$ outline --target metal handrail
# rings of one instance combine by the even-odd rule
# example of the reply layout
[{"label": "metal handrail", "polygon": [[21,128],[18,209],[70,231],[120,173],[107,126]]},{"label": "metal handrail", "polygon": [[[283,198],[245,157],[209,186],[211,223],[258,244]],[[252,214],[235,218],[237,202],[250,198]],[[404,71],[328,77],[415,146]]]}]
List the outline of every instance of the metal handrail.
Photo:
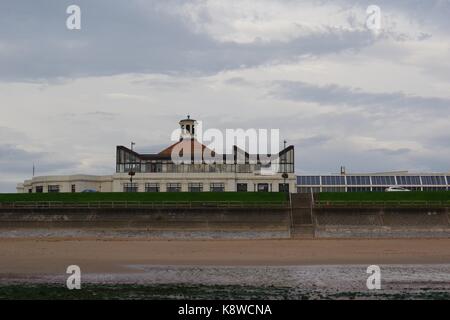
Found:
[{"label": "metal handrail", "polygon": [[154,208],[175,207],[179,208],[214,207],[234,208],[247,207],[259,207],[282,208],[289,208],[289,202],[285,201],[280,202],[276,201],[256,201],[252,202],[246,201],[99,201],[81,202],[47,201],[16,201],[14,202],[0,202],[0,208]]}]

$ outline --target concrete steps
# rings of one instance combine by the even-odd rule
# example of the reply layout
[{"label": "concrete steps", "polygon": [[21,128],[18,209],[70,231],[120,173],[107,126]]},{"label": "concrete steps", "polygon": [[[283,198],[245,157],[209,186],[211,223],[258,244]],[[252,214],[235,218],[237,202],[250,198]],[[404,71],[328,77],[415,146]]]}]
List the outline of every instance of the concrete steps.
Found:
[{"label": "concrete steps", "polygon": [[291,194],[291,204],[292,208],[291,215],[291,237],[298,239],[310,239],[314,238],[315,232],[315,228],[313,219],[312,214],[312,206],[313,206],[311,194],[303,194],[297,193],[295,194]]}]

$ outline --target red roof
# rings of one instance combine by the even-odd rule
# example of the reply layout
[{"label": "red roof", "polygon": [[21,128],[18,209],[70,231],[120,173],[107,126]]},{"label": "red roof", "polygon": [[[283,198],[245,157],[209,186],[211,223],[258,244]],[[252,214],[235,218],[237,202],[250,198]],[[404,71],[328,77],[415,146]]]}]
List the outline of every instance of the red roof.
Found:
[{"label": "red roof", "polygon": [[186,152],[191,154],[192,155],[197,155],[195,154],[203,155],[205,149],[209,150],[209,154],[213,155],[214,157],[214,151],[210,149],[195,139],[184,139],[177,142],[158,153],[158,155],[166,157],[170,157],[172,154],[173,150],[176,146],[179,151],[181,156]]}]

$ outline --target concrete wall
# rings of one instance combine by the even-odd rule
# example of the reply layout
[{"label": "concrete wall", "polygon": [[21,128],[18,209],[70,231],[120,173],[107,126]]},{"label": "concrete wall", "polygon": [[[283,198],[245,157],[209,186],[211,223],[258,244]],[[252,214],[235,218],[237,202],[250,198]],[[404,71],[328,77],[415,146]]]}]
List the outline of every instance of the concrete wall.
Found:
[{"label": "concrete wall", "polygon": [[[153,231],[187,232],[195,231],[207,234],[230,232],[237,232],[246,233],[247,238],[257,238],[262,234],[268,238],[281,238],[290,236],[291,216],[289,209],[275,208],[204,208],[159,208],[147,209],[117,208],[41,208],[20,208],[12,209],[0,208],[0,230],[22,229],[31,232],[36,229],[97,230],[102,230],[103,234],[109,235],[112,230],[126,230],[135,235],[136,230]],[[450,217],[449,208],[314,208],[312,218],[314,238],[423,238],[450,237]],[[179,237],[174,233],[173,238]]]},{"label": "concrete wall", "polygon": [[290,223],[288,209],[250,208],[175,208],[141,209],[122,208],[82,209],[65,209],[52,208],[40,209],[36,208],[6,209],[0,209],[0,228],[106,228],[160,230],[205,230],[214,231],[227,230],[246,231],[250,230],[261,231],[283,231],[288,232]]},{"label": "concrete wall", "polygon": [[423,237],[429,238],[442,237],[450,237],[450,221],[449,208],[314,208],[313,213],[315,228],[315,238],[386,238]]}]

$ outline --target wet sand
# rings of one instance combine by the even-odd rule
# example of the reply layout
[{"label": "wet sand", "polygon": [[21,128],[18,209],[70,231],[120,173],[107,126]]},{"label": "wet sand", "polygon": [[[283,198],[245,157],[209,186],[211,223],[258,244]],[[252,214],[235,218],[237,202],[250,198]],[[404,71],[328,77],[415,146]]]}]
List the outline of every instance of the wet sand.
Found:
[{"label": "wet sand", "polygon": [[450,264],[450,239],[331,240],[157,240],[118,240],[10,239],[0,239],[0,272],[1,276],[24,274],[63,274],[67,266],[72,264],[79,265],[85,273],[118,273],[141,272],[129,267],[133,265],[164,266],[278,266],[315,265],[402,264]]}]

